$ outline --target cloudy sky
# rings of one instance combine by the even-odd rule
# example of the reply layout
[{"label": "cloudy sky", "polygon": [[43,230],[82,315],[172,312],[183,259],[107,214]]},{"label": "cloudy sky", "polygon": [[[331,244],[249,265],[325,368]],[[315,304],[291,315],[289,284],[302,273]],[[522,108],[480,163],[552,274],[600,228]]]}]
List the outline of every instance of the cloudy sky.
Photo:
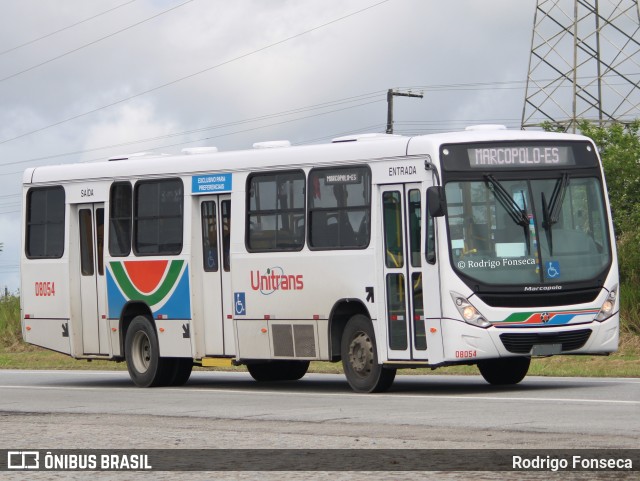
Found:
[{"label": "cloudy sky", "polygon": [[0,4],[0,241],[5,245],[0,256],[0,288],[19,289],[21,181],[24,168],[40,165],[101,160],[113,155],[150,150],[175,153],[186,147],[214,145],[223,150],[250,148],[253,142],[286,139],[295,144],[327,142],[333,137],[358,132],[384,132],[386,125],[386,90],[391,88],[425,94],[423,99],[397,97],[394,103],[395,133],[410,135],[457,129],[476,123],[499,123],[518,128],[522,114],[536,0],[92,0],[3,0]]}]

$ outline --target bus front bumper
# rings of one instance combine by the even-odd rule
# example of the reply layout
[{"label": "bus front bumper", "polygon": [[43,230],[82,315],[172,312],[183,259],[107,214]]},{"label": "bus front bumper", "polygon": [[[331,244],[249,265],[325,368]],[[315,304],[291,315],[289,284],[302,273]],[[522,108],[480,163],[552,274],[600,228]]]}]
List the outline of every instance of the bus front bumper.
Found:
[{"label": "bus front bumper", "polygon": [[579,324],[551,326],[517,327],[502,327],[494,325],[488,328],[482,328],[470,325],[462,321],[447,319],[442,320],[442,330],[445,335],[443,341],[443,363],[468,363],[476,360],[518,356],[546,356],[558,354],[606,354],[614,352],[618,349],[619,335],[619,312],[602,322],[595,321]]}]

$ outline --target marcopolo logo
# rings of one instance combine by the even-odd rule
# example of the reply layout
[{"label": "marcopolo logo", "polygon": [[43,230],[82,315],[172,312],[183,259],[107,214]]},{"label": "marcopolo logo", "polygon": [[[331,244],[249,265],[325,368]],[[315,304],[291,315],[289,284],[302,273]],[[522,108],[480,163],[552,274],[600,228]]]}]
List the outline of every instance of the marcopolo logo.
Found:
[{"label": "marcopolo logo", "polygon": [[264,274],[257,270],[251,272],[251,288],[255,291],[259,291],[264,295],[270,295],[277,291],[282,291],[301,290],[304,288],[303,275],[299,274],[297,275],[285,274],[283,268],[277,266],[275,267],[267,268]]}]

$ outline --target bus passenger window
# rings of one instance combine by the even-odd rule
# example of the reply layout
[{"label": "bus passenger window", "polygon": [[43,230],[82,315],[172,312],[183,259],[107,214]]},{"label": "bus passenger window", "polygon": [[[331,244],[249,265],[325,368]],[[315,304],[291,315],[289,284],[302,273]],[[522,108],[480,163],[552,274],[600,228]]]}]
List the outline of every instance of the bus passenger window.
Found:
[{"label": "bus passenger window", "polygon": [[347,168],[314,169],[310,172],[308,184],[309,244],[311,248],[320,249],[362,249],[368,247],[370,239],[371,174],[367,167],[349,167]]},{"label": "bus passenger window", "polygon": [[301,250],[304,244],[304,230],[305,222],[304,199],[305,177],[302,171],[273,174],[254,174],[249,177],[247,190],[248,194],[247,205],[247,236],[246,243],[248,250],[255,252],[266,251],[288,251]]},{"label": "bus passenger window", "polygon": [[31,188],[27,194],[26,221],[26,243],[25,247],[27,258],[58,258],[62,257],[64,250],[65,197],[65,193],[62,187]]},{"label": "bus passenger window", "polygon": [[176,255],[182,251],[183,228],[183,182],[179,179],[168,179],[166,180],[142,181],[137,183],[135,188],[133,229],[134,237],[133,245],[136,255]]},{"label": "bus passenger window", "polygon": [[112,256],[116,257],[129,256],[131,249],[132,209],[132,188],[130,182],[117,182],[112,185],[110,190],[109,229],[109,251]]}]

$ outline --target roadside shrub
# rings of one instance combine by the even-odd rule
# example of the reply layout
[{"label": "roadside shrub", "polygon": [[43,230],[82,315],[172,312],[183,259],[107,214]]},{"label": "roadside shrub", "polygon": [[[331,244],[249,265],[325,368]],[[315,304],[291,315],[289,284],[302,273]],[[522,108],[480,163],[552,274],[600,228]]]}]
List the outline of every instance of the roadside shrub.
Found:
[{"label": "roadside shrub", "polygon": [[11,295],[0,298],[0,346],[10,346],[22,341],[20,321],[20,298],[16,295]]}]

